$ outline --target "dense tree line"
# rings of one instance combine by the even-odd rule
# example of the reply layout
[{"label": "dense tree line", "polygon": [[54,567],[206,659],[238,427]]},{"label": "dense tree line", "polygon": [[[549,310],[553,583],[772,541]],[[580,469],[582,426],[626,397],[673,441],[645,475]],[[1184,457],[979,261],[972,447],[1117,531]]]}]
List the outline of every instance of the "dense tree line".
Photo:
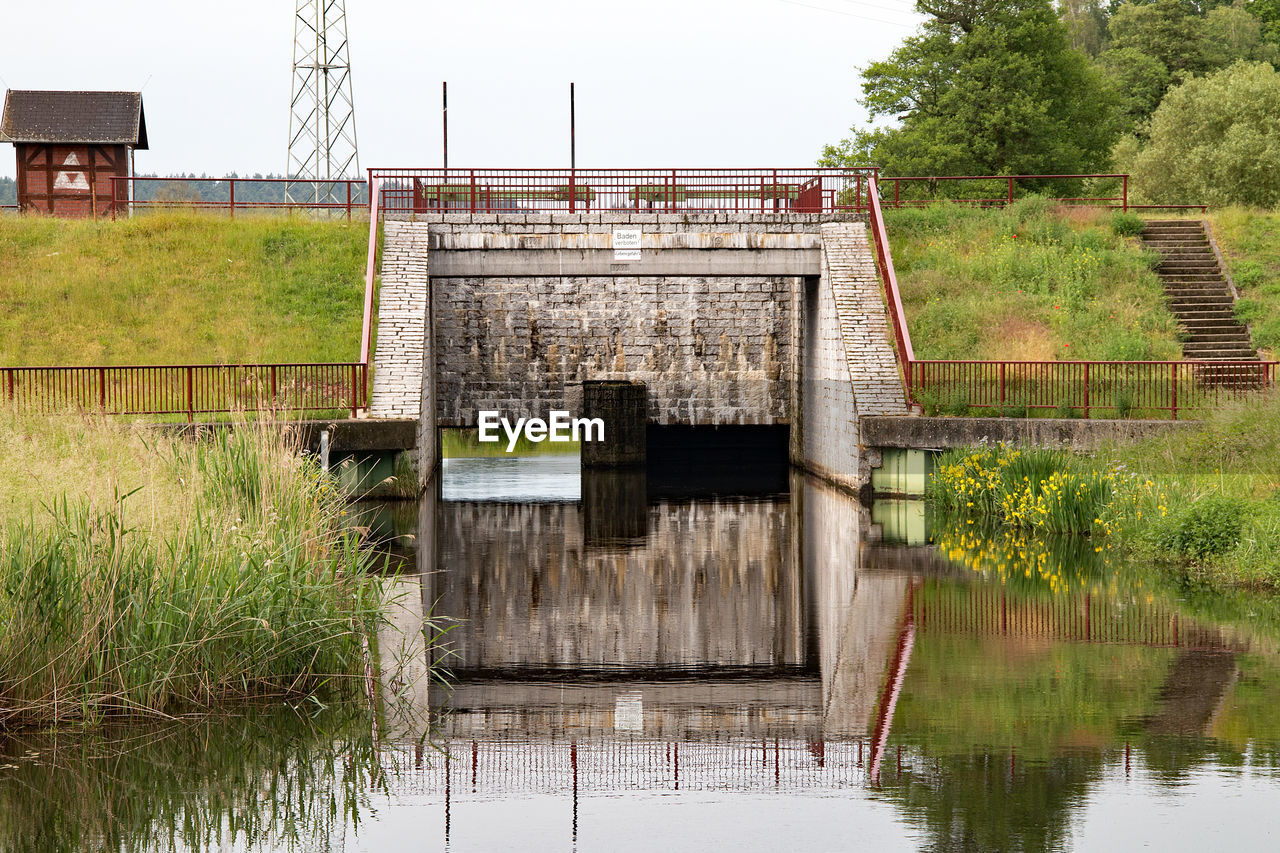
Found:
[{"label": "dense tree line", "polygon": [[1123,0],[1064,0],[1056,7],[1048,0],[916,0],[927,21],[886,58],[863,68],[862,102],[874,122],[824,150],[823,165],[880,165],[891,175],[1092,173],[1118,169],[1134,173],[1137,194],[1158,202],[1241,202],[1269,205],[1280,202],[1280,74],[1280,0]]}]

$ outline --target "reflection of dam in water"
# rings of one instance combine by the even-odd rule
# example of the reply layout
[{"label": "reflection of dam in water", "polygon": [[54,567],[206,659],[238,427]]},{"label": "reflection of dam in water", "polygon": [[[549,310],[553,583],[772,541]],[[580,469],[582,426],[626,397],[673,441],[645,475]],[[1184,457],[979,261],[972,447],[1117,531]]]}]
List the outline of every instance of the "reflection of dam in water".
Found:
[{"label": "reflection of dam in water", "polygon": [[[420,575],[405,579],[413,602],[435,603],[434,613],[459,620],[448,636],[449,688],[415,686],[420,707],[448,708],[434,735],[449,757],[420,760],[414,783],[435,790],[557,790],[576,773],[578,787],[787,787],[838,787],[872,779],[891,752],[895,703],[910,683],[913,644],[938,637],[988,637],[1017,642],[1116,643],[1215,650],[1212,667],[1173,663],[1159,697],[1199,711],[1188,725],[1203,731],[1235,670],[1232,647],[1214,630],[1181,619],[1169,605],[1133,597],[1037,594],[982,582],[926,549],[879,546],[870,513],[854,499],[811,478],[795,474],[789,494],[684,500],[644,499],[643,483],[583,483],[581,502],[423,501],[418,534]],[[1170,731],[1173,724],[1157,710],[1149,716],[1148,731]],[[400,621],[411,629],[425,609]]]},{"label": "reflection of dam in water", "polygon": [[[419,565],[425,568],[423,598],[435,602],[435,612],[459,620],[449,635],[452,688],[434,699],[455,711],[445,721],[445,732],[470,737],[514,734],[592,736],[621,730],[653,737],[705,737],[717,734],[812,739],[869,733],[884,679],[887,649],[895,644],[905,612],[906,575],[859,566],[865,511],[855,500],[810,478],[796,477],[790,494],[645,501],[642,478],[638,491],[614,480],[604,489],[584,478],[582,503],[441,502],[425,510],[419,532]],[[604,531],[599,517],[613,519]]]}]

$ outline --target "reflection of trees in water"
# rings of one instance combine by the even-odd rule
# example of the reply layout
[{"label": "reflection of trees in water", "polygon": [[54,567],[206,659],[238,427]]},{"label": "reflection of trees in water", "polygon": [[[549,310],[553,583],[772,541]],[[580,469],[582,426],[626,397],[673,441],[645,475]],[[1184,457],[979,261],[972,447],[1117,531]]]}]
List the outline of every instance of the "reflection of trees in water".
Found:
[{"label": "reflection of trees in water", "polygon": [[1100,751],[1083,751],[1060,755],[1046,761],[1022,765],[1012,751],[977,750],[950,755],[917,757],[905,762],[900,776],[886,776],[883,796],[898,804],[908,821],[923,826],[929,838],[922,848],[931,851],[1038,851],[1062,849],[1074,809],[1079,806],[1101,774],[1106,759]]},{"label": "reflection of trees in water", "polygon": [[158,726],[55,732],[9,737],[0,742],[0,850],[10,853],[100,850],[206,849],[237,844],[253,849],[308,850],[330,849],[369,806],[371,794],[385,786],[366,713],[358,709],[328,710],[313,719],[286,709]]}]

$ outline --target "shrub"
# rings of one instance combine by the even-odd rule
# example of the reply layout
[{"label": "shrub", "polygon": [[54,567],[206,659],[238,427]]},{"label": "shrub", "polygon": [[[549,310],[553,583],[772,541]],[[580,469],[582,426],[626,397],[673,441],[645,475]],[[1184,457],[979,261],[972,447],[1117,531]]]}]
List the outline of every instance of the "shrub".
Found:
[{"label": "shrub", "polygon": [[1079,417],[1079,413],[1074,406],[1064,401],[1059,403],[1053,412],[1053,417],[1060,419],[1073,419]]},{"label": "shrub", "polygon": [[1156,545],[1163,550],[1185,559],[1200,560],[1226,553],[1240,541],[1246,507],[1241,500],[1221,495],[1213,495],[1193,502],[1166,519],[1156,533]]},{"label": "shrub", "polygon": [[1128,388],[1122,388],[1116,392],[1115,401],[1116,414],[1118,418],[1128,418],[1134,409],[1134,396],[1132,390]]},{"label": "shrub", "polygon": [[1132,213],[1118,212],[1113,214],[1111,221],[1111,226],[1114,233],[1119,236],[1139,236],[1145,228],[1145,222],[1141,217]]}]

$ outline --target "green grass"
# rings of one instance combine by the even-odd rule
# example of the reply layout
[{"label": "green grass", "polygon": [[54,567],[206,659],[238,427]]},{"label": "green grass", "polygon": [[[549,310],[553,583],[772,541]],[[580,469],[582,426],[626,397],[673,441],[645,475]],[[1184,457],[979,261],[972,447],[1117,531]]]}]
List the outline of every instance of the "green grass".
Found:
[{"label": "green grass", "polygon": [[350,361],[358,358],[368,224],[278,217],[241,217],[233,221],[222,215],[162,212],[119,221],[79,221],[17,216],[0,218],[0,365],[40,365]]},{"label": "green grass", "polygon": [[1138,246],[1130,219],[1094,209],[1057,207],[1042,199],[1030,198],[1003,209],[984,210],[962,205],[939,204],[919,209],[887,210],[884,215],[915,353],[921,359],[1066,360],[1161,360],[1181,357],[1175,320],[1164,306],[1161,284],[1152,270],[1155,259]]},{"label": "green grass", "polygon": [[1249,325],[1253,341],[1264,359],[1273,360],[1280,355],[1280,213],[1234,208],[1213,211],[1209,218],[1215,239],[1224,256],[1230,273],[1240,295],[1236,305],[1237,317]]},{"label": "green grass", "polygon": [[0,465],[11,474],[0,485],[0,729],[70,720],[96,721],[119,715],[169,715],[249,697],[349,693],[364,685],[367,643],[384,605],[373,554],[362,547],[359,530],[347,526],[345,498],[280,428],[245,423],[195,443],[141,427],[100,420],[0,415]]},{"label": "green grass", "polygon": [[499,442],[479,442],[478,429],[468,428],[443,428],[441,432],[441,458],[462,458],[555,455],[574,455],[580,453],[580,442],[531,442],[521,433],[511,454],[507,452],[508,440],[505,434],[499,431],[500,438]]}]

